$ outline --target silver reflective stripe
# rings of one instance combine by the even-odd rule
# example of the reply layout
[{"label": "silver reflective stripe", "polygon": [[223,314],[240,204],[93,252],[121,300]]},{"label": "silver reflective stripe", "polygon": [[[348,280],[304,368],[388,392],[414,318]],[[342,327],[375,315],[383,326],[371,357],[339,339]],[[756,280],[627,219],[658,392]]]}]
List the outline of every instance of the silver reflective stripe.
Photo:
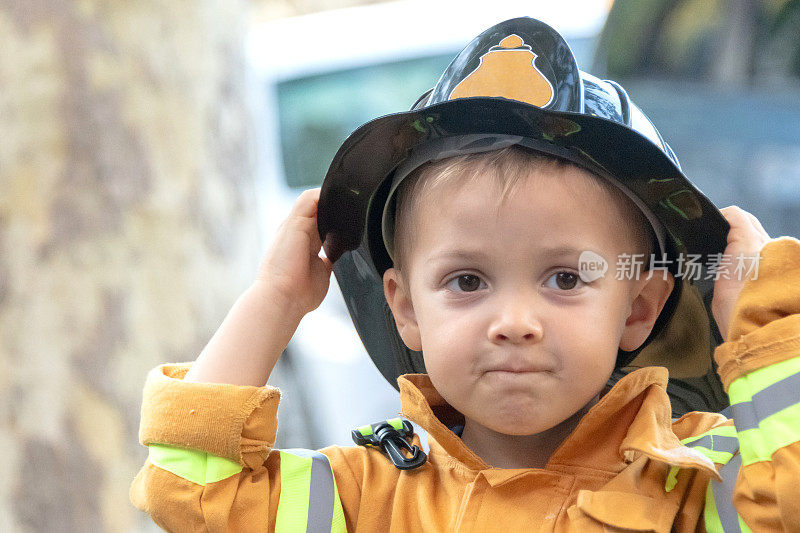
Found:
[{"label": "silver reflective stripe", "polygon": [[317,451],[302,449],[285,449],[280,452],[312,459],[310,478],[310,484],[306,533],[330,533],[332,529],[335,498],[335,491],[333,474],[327,456]]},{"label": "silver reflective stripe", "polygon": [[739,442],[738,438],[718,435],[705,435],[699,439],[685,443],[685,445],[689,447],[695,447],[700,446],[715,451],[731,453],[735,453],[739,447]]},{"label": "silver reflective stripe", "polygon": [[800,372],[781,380],[767,387],[753,395],[752,400],[733,404],[731,406],[737,432],[757,428],[760,422],[766,418],[780,411],[797,403],[797,392],[800,388]]},{"label": "silver reflective stripe", "polygon": [[682,445],[689,447],[702,454],[715,463],[724,465],[731,459],[733,455],[739,448],[739,441],[735,426],[731,425],[724,425],[715,427],[702,434],[691,437],[681,440]]},{"label": "silver reflective stripe", "polygon": [[719,471],[722,481],[712,480],[714,500],[719,518],[725,532],[734,532],[741,533],[741,531],[738,512],[733,504],[732,499],[734,488],[742,462],[741,454],[736,453],[732,459],[725,465]]}]

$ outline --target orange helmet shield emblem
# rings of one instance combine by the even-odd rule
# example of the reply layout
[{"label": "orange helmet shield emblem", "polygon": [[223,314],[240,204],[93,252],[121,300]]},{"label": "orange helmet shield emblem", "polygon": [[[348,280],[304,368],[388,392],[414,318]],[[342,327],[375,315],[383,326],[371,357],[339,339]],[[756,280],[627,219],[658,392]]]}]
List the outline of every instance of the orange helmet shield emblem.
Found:
[{"label": "orange helmet shield emblem", "polygon": [[554,89],[550,82],[535,65],[534,61],[537,56],[527,44],[515,33],[501,40],[498,46],[494,46],[481,57],[478,67],[459,83],[450,94],[449,99],[472,97],[502,97],[528,103],[542,108],[547,105],[554,99]]}]

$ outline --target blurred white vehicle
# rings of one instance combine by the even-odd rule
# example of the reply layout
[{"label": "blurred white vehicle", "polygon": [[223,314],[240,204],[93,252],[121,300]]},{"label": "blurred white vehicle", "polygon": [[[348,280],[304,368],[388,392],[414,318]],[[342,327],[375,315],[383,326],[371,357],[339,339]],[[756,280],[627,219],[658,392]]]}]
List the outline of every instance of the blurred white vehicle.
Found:
[{"label": "blurred white vehicle", "polygon": [[[497,0],[493,2],[412,0],[336,10],[274,21],[256,28],[248,38],[248,58],[254,77],[252,86],[258,136],[259,164],[258,193],[267,246],[299,193],[306,188],[319,186],[339,145],[356,127],[378,116],[407,110],[422,93],[433,86],[454,55],[486,28],[507,19],[522,16],[536,17],[557,29],[570,44],[580,67],[591,65],[595,42],[612,3],[608,0],[567,0],[555,2]],[[399,395],[373,365],[359,340],[333,276],[330,291],[322,305],[303,320],[270,382],[285,389],[280,416],[279,447],[317,447],[331,444],[350,445],[350,429],[396,415],[400,409]]]}]

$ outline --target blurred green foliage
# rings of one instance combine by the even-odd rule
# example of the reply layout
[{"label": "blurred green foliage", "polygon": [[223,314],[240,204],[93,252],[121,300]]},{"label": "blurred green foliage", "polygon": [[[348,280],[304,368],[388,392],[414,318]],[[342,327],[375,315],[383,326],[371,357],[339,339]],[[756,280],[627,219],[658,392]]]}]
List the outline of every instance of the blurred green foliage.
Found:
[{"label": "blurred green foliage", "polygon": [[800,0],[616,0],[601,36],[596,57],[596,70],[612,78],[647,77],[688,78],[706,81],[735,81],[745,84],[758,84],[800,79]]}]

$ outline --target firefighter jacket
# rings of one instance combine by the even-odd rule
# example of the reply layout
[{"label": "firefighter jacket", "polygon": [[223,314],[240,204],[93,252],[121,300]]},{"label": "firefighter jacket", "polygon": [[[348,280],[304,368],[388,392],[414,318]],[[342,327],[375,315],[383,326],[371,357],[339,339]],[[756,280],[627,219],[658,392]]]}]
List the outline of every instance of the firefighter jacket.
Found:
[{"label": "firefighter jacket", "polygon": [[391,532],[626,531],[800,531],[800,371],[800,241],[785,236],[768,242],[762,251],[757,278],[747,281],[737,301],[727,341],[716,349],[715,359],[731,403],[730,416],[695,411],[673,421],[667,389],[667,369],[647,366],[628,374],[603,395],[541,469],[505,469],[491,467],[469,449],[452,429],[461,416],[442,399],[425,374],[405,375],[399,381],[403,416],[428,431],[429,458],[420,468],[399,471],[378,447],[329,447],[318,451],[274,449],[280,392],[277,388],[183,382],[190,363],[161,365],[150,372],[145,385],[139,438],[150,454],[129,490],[132,502],[168,531],[310,531]]}]

